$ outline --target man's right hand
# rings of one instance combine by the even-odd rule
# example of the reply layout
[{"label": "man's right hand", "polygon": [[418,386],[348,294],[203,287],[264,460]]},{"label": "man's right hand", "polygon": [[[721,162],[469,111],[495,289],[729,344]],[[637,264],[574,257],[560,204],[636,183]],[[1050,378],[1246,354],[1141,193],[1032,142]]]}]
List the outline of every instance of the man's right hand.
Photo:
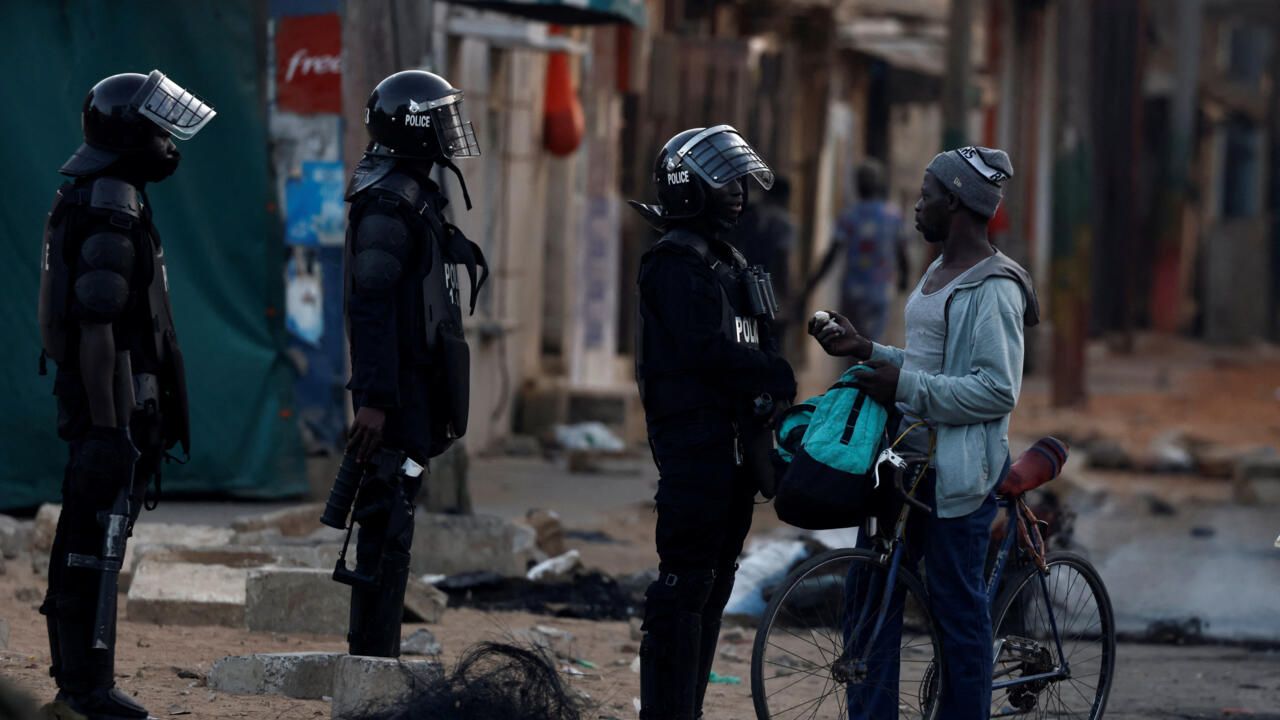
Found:
[{"label": "man's right hand", "polygon": [[871,355],[871,342],[859,334],[848,318],[834,312],[829,312],[830,318],[829,322],[823,322],[817,317],[809,319],[808,333],[815,338],[829,355],[840,357],[852,356],[858,359],[866,359]]},{"label": "man's right hand", "polygon": [[370,457],[381,446],[383,429],[385,424],[386,414],[384,410],[377,408],[365,406],[360,408],[356,415],[351,428],[347,449],[348,452],[355,451],[358,462],[367,462]]},{"label": "man's right hand", "polygon": [[109,502],[119,489],[132,481],[132,470],[138,453],[123,428],[93,426],[78,444],[72,466],[72,484],[77,495],[90,501]]}]

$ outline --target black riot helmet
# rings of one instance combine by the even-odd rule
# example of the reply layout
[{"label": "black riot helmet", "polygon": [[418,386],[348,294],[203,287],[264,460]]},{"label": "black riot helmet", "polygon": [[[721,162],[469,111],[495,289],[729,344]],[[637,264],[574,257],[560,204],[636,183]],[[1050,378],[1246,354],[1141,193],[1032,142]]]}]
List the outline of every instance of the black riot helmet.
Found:
[{"label": "black riot helmet", "polygon": [[374,144],[368,154],[402,158],[436,160],[480,156],[480,151],[472,125],[462,118],[463,92],[438,75],[420,70],[406,70],[394,74],[381,81],[372,92],[366,105],[365,122]]},{"label": "black riot helmet", "polygon": [[690,128],[669,139],[657,156],[652,179],[656,187],[659,203],[655,206],[629,201],[646,219],[661,230],[673,221],[697,218],[707,210],[707,196],[710,188],[721,188],[748,175],[752,177],[766,190],[773,186],[774,174],[736,129],[729,125],[719,125],[708,128]]},{"label": "black riot helmet", "polygon": [[212,119],[217,112],[156,69],[149,74],[126,73],[110,76],[96,83],[85,98],[82,113],[82,126],[84,142],[59,170],[65,175],[82,176],[101,171],[125,155],[142,150],[157,131],[163,131],[180,140],[190,139]]}]

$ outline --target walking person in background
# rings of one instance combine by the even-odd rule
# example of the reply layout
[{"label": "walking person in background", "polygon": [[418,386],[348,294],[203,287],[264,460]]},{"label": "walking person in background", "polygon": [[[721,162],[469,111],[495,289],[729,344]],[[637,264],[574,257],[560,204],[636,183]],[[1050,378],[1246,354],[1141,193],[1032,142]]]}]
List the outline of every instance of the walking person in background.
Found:
[{"label": "walking person in background", "polygon": [[[1025,328],[1038,323],[1038,304],[1028,272],[991,245],[987,227],[1001,200],[1003,183],[1013,174],[1008,156],[1001,150],[967,147],[938,154],[927,168],[915,214],[916,226],[928,243],[941,246],[941,256],[931,264],[906,303],[906,347],[901,349],[872,342],[848,318],[835,314],[830,324],[811,323],[810,330],[827,353],[863,361],[871,369],[856,373],[858,387],[886,407],[896,407],[904,419],[894,436],[910,430],[899,449],[927,455],[933,446],[933,465],[919,489],[919,498],[936,509],[933,515],[915,514],[907,532],[909,561],[924,564],[930,609],[941,630],[942,658],[938,717],[948,720],[984,720],[990,712],[993,654],[991,618],[986,595],[984,569],[991,524],[997,511],[994,490],[1009,466],[1008,423],[1021,391]],[[849,718],[877,719],[897,716],[896,680],[903,600],[899,598],[889,625],[898,630],[879,634],[874,656],[883,660],[870,669],[867,682],[849,689]],[[919,418],[928,421],[935,429],[914,426]],[[860,532],[859,547],[871,547]]]},{"label": "walking person in background", "polygon": [[890,286],[895,277],[899,291],[905,291],[908,271],[902,218],[899,210],[888,201],[884,168],[877,160],[867,159],[855,172],[855,181],[859,199],[839,214],[836,221],[831,244],[808,285],[806,295],[810,293],[834,265],[839,256],[845,256],[845,271],[841,286],[841,306],[865,338],[873,340],[883,339],[890,298]]}]

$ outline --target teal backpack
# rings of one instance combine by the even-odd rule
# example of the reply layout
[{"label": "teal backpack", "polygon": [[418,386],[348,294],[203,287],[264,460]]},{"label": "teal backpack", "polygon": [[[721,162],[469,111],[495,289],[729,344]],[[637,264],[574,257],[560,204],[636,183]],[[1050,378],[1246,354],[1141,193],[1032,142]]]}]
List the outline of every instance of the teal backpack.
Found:
[{"label": "teal backpack", "polygon": [[849,369],[824,393],[792,406],[780,421],[777,433],[777,459],[779,479],[774,500],[775,512],[783,522],[806,529],[842,528],[859,525],[871,510],[875,462],[886,440],[885,432],[889,414],[884,407],[861,392],[852,382],[854,372],[867,367],[859,365]]}]

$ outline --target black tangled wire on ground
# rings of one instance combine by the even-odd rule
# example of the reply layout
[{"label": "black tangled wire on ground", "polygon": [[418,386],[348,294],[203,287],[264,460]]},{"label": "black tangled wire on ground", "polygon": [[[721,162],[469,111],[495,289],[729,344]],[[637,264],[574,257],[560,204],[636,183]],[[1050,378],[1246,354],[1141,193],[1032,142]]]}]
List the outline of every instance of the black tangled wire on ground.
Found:
[{"label": "black tangled wire on ground", "polygon": [[539,651],[505,643],[483,642],[468,649],[450,672],[417,690],[402,704],[388,711],[370,716],[364,720],[584,720],[585,705],[565,684],[554,664]]}]

